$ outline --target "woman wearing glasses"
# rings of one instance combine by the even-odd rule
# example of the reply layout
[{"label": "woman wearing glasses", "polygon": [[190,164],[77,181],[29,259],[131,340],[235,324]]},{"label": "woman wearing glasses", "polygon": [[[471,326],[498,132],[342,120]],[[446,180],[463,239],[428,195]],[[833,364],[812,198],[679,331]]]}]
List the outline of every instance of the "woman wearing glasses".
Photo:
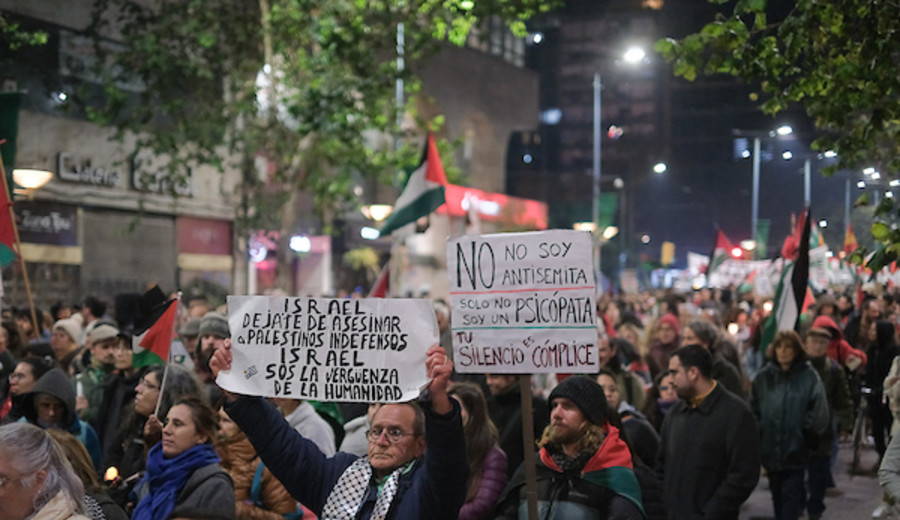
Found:
[{"label": "woman wearing glasses", "polygon": [[83,485],[67,461],[59,445],[42,429],[24,422],[19,422],[0,426],[0,518],[7,520],[43,520],[47,519],[72,520],[87,520],[82,499],[84,492]]},{"label": "woman wearing glasses", "polygon": [[673,385],[673,377],[666,372],[663,372],[656,377],[654,381],[654,385],[648,390],[645,402],[641,411],[654,427],[660,433],[664,418],[673,405],[679,401]]},{"label": "woman wearing glasses", "polygon": [[[136,482],[139,472],[144,469],[148,449],[161,440],[161,428],[154,412],[159,401],[159,417],[165,417],[173,403],[184,396],[200,396],[199,384],[192,373],[176,365],[170,365],[166,381],[165,390],[160,398],[160,390],[164,371],[162,366],[154,366],[141,377],[135,389],[136,392],[133,409],[123,418],[122,427],[118,432],[118,440],[111,445],[105,460],[105,467],[117,467],[117,473],[123,479],[119,484]],[[120,492],[128,492],[127,484],[125,488],[114,494],[114,498],[121,504],[125,504],[125,496]],[[152,415],[154,427],[146,427]]]},{"label": "woman wearing glasses", "polygon": [[56,365],[50,358],[35,358],[29,357],[20,361],[9,376],[9,394],[0,406],[0,424],[3,424],[16,421],[23,416],[22,403],[24,395],[32,390],[39,378]]}]

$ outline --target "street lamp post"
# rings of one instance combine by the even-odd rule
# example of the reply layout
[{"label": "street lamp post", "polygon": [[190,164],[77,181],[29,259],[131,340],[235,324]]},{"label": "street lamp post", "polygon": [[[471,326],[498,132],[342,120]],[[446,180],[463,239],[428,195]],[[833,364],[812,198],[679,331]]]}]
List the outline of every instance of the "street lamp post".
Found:
[{"label": "street lamp post", "polygon": [[760,167],[760,155],[761,143],[758,136],[753,139],[753,153],[752,157],[753,165],[752,194],[751,225],[750,239],[756,241],[757,239],[756,233],[757,233],[759,202],[759,189]]},{"label": "street lamp post", "polygon": [[596,264],[595,278],[599,281],[601,270],[601,243],[598,237],[601,232],[600,225],[601,168],[601,95],[602,85],[600,73],[596,71],[593,78],[593,161],[592,165],[593,185],[592,219],[594,226],[595,238],[593,242],[594,246],[594,260]]}]

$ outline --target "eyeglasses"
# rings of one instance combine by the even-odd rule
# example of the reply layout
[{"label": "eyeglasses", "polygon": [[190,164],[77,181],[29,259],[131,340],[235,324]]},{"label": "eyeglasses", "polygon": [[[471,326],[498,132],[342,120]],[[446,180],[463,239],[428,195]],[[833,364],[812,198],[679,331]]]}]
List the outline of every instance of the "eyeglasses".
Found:
[{"label": "eyeglasses", "polygon": [[366,435],[369,441],[376,441],[381,438],[382,434],[386,434],[387,440],[391,443],[395,443],[400,441],[407,436],[414,436],[417,434],[404,432],[399,428],[374,428],[367,430]]},{"label": "eyeglasses", "polygon": [[10,381],[15,380],[23,379],[29,377],[28,374],[19,373],[13,372],[8,376]]},{"label": "eyeglasses", "polygon": [[149,382],[144,379],[143,379],[139,382],[138,386],[142,386],[147,389],[154,390],[159,390],[160,386]]}]

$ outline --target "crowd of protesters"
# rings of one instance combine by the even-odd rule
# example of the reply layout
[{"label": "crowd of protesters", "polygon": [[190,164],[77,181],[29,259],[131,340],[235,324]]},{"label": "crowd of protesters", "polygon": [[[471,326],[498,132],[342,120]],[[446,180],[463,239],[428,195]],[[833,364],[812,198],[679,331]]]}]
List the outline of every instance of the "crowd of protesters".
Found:
[{"label": "crowd of protesters", "polygon": [[[331,403],[232,395],[215,386],[215,376],[231,364],[227,309],[214,309],[202,299],[179,305],[177,336],[168,365],[153,363],[132,350],[136,322],[168,299],[159,289],[118,299],[109,304],[91,296],[72,306],[57,304],[36,323],[30,311],[3,312],[0,344],[0,518],[168,519],[172,518],[495,519],[528,518],[528,469],[536,475],[536,506],[541,519],[735,518],[763,474],[769,481],[775,519],[822,518],[841,441],[849,436],[861,400],[865,398],[886,494],[874,516],[885,515],[900,492],[900,436],[892,436],[900,424],[900,349],[898,345],[899,297],[878,287],[868,295],[824,293],[802,314],[797,331],[783,330],[768,339],[764,325],[772,308],[749,291],[705,289],[686,294],[603,295],[598,302],[597,373],[589,375],[543,374],[532,376],[458,374],[454,371],[448,305],[435,301],[441,341],[427,352],[428,390],[421,401],[398,404]],[[523,442],[522,383],[531,388],[534,446]]]}]

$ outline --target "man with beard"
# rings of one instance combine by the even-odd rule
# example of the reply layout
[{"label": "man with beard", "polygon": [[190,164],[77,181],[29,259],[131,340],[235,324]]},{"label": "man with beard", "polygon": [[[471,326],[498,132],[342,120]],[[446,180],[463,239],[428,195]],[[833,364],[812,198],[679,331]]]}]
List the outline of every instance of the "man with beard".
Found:
[{"label": "man with beard", "polygon": [[[632,456],[615,423],[621,426],[614,411],[608,408],[602,387],[585,376],[571,376],[557,385],[550,394],[550,423],[544,431],[540,444],[539,459],[536,464],[539,518],[551,520],[574,519],[643,519],[644,515],[639,483],[633,471]],[[527,505],[524,464],[519,466],[500,498],[497,520],[522,518]]]},{"label": "man with beard", "polygon": [[101,323],[93,328],[88,335],[90,346],[89,366],[73,378],[76,391],[76,404],[75,408],[81,419],[89,423],[96,429],[99,408],[103,401],[104,387],[114,368],[119,330],[111,324]]},{"label": "man with beard", "polygon": [[230,337],[230,333],[227,318],[223,315],[214,311],[209,311],[201,320],[199,326],[199,333],[200,341],[198,346],[197,363],[195,366],[195,370],[203,383],[210,384],[214,383],[215,378],[210,370],[209,365],[210,359],[217,348],[223,348],[224,341]]},{"label": "man with beard", "polygon": [[760,477],[760,450],[757,424],[749,407],[742,399],[725,390],[712,377],[712,357],[709,351],[698,344],[678,348],[669,359],[669,371],[678,396],[682,401],[676,404],[667,415],[662,427],[656,470],[663,480],[664,500],[669,519],[699,518],[714,519],[737,519],[741,505],[752,493]]}]

